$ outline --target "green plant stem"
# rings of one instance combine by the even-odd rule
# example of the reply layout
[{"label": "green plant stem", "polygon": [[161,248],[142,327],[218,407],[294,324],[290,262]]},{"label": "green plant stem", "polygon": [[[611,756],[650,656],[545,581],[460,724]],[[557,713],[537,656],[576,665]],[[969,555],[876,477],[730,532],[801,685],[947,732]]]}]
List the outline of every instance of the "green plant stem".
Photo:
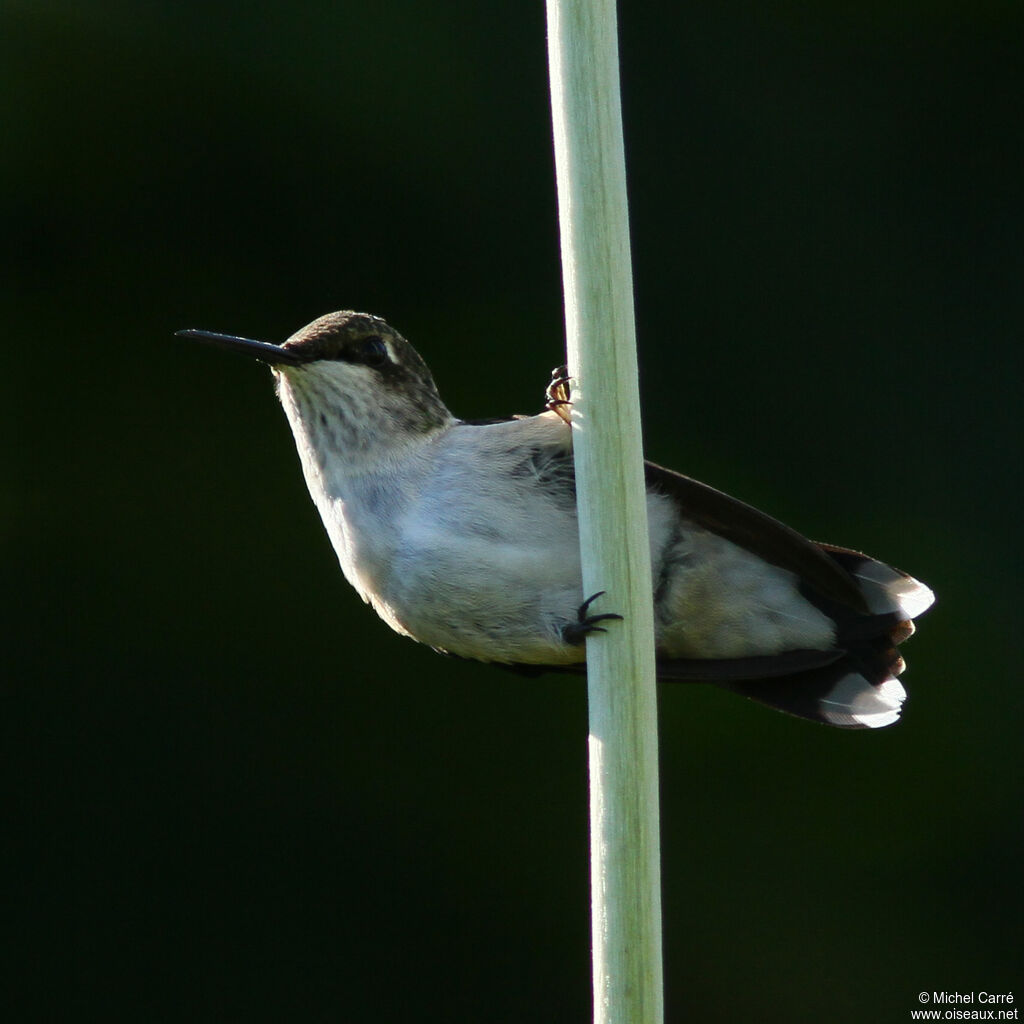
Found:
[{"label": "green plant stem", "polygon": [[656,701],[652,593],[641,432],[614,0],[548,0],[549,55],[569,369],[573,381],[572,408],[584,593],[608,592],[589,610],[622,612],[625,620],[587,639],[590,734],[591,868],[595,1020],[601,1024],[660,1024],[663,1018]]}]

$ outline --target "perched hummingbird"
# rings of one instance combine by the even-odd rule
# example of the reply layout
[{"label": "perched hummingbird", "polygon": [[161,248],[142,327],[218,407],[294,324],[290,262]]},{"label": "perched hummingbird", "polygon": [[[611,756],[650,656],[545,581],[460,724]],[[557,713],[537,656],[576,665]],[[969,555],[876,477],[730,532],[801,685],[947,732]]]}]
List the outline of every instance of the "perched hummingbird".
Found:
[{"label": "perched hummingbird", "polygon": [[[426,363],[400,334],[377,316],[343,310],[316,319],[280,345],[196,330],[178,333],[253,357],[270,365],[298,450],[306,482],[349,582],[394,630],[445,653],[537,673],[545,671],[585,672],[585,637],[617,614],[591,615],[582,591],[571,430],[563,407],[569,398],[563,381],[556,380],[540,415],[480,422],[459,420],[444,405]],[[933,593],[920,581],[858,552],[813,542],[756,509],[686,476],[646,463],[658,679],[710,682],[791,714],[843,728],[878,728],[897,721],[906,692],[897,677],[905,665],[896,648],[915,631],[912,620],[932,605]]]}]

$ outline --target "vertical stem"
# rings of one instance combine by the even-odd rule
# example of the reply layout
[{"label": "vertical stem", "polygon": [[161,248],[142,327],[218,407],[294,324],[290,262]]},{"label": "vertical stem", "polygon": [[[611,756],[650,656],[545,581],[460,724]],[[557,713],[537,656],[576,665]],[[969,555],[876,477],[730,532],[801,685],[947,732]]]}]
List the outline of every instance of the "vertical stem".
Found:
[{"label": "vertical stem", "polygon": [[569,366],[573,379],[572,410],[584,591],[608,593],[592,611],[620,611],[626,619],[588,640],[588,669],[594,1006],[597,1024],[659,1024],[663,1017],[656,701],[652,589],[641,435],[614,0],[547,0],[550,70]]}]

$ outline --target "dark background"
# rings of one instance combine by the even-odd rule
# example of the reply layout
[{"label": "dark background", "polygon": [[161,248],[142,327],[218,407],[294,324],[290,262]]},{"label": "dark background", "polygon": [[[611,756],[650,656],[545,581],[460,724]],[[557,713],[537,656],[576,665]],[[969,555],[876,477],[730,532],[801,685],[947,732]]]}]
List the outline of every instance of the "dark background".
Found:
[{"label": "dark background", "polygon": [[[302,481],[289,434],[265,369],[172,337],[195,325],[279,341],[319,313],[349,307],[384,314],[427,356],[451,409],[466,418],[536,410],[563,338],[542,4],[446,2],[7,2],[0,18],[0,218],[8,263],[3,277],[2,702],[5,886],[2,1002],[22,1001],[15,1019],[582,1022],[590,1017],[585,691],[578,679],[526,679],[440,657],[390,633],[345,584]],[[920,990],[1021,992],[1022,826],[1019,552],[1020,458],[1022,6],[1015,3],[737,3],[623,3],[621,33],[639,340],[648,454],[769,510],[811,536],[864,549],[926,579],[939,598],[907,649],[909,702],[903,723],[879,733],[827,731],[699,686],[660,691],[665,944],[668,1020],[906,1021]]]}]

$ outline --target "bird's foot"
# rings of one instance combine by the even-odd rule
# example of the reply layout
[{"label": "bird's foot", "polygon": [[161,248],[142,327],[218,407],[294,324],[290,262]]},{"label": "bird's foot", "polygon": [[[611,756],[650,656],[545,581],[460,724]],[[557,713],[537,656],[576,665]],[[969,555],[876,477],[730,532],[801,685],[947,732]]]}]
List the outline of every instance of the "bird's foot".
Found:
[{"label": "bird's foot", "polygon": [[576,646],[582,644],[588,635],[595,632],[607,632],[604,627],[597,625],[600,621],[613,620],[622,620],[624,616],[614,613],[606,613],[595,615],[588,615],[588,608],[596,599],[603,595],[606,591],[599,591],[591,596],[580,605],[577,611],[577,621],[564,626],[562,630],[562,636],[566,643]]},{"label": "bird's foot", "polygon": [[563,365],[555,368],[552,372],[551,380],[545,392],[546,403],[545,407],[547,411],[553,411],[568,424],[571,424],[568,410],[571,405],[570,394],[570,378],[567,367]]}]

